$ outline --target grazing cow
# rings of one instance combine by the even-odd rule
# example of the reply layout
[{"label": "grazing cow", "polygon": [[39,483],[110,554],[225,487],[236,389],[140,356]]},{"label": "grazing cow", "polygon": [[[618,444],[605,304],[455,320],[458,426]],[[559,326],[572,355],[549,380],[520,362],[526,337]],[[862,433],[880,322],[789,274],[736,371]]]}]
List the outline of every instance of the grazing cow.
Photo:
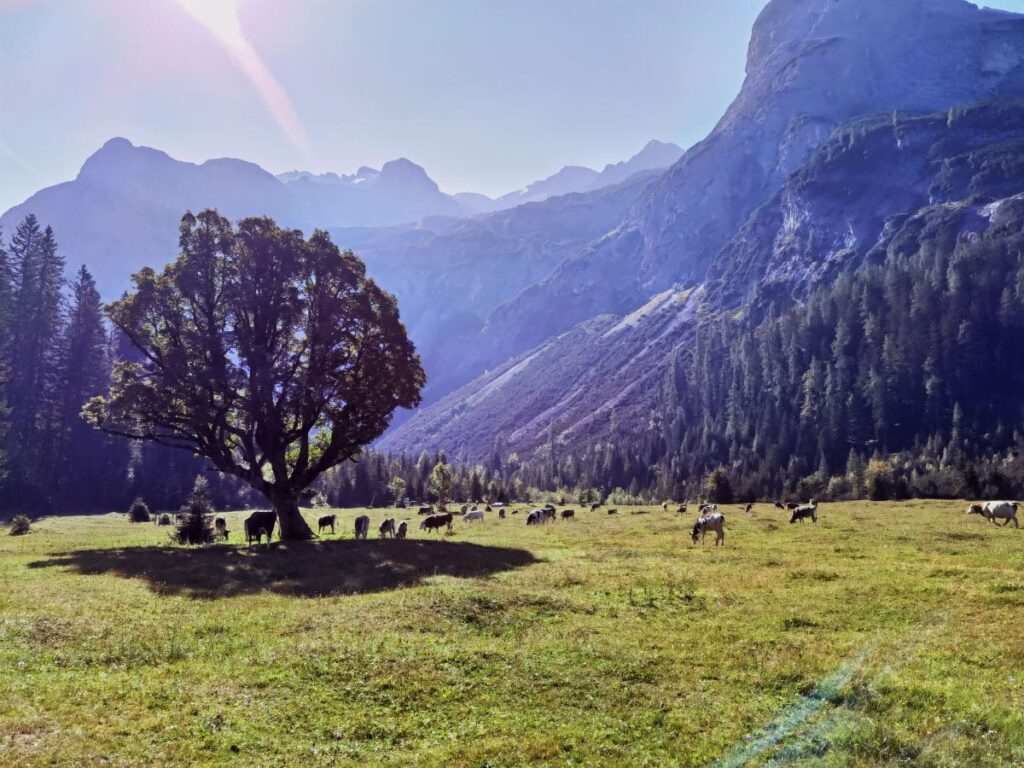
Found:
[{"label": "grazing cow", "polygon": [[499,508],[498,512],[499,518],[500,519],[505,519],[506,517],[506,512],[504,508]]},{"label": "grazing cow", "polygon": [[465,504],[463,504],[460,509],[460,514],[465,515],[469,510],[469,505]]},{"label": "grazing cow", "polygon": [[407,531],[408,527],[407,522],[403,521],[398,525],[398,527],[394,538],[401,539],[405,539],[407,535]]},{"label": "grazing cow", "polygon": [[543,520],[541,510],[533,510],[528,514],[526,522],[526,526],[538,525],[542,524]]},{"label": "grazing cow", "polygon": [[273,534],[274,529],[277,518],[276,513],[272,511],[255,511],[244,522],[244,527],[247,541],[250,545],[254,540],[259,543],[264,535],[269,543]]},{"label": "grazing cow", "polygon": [[165,513],[157,516],[159,526],[166,526],[171,525],[171,516]]},{"label": "grazing cow", "polygon": [[420,525],[420,530],[432,531],[439,530],[444,526],[450,533],[452,529],[452,514],[448,513],[431,515],[423,520]]},{"label": "grazing cow", "polygon": [[217,517],[214,524],[215,528],[215,535],[222,537],[226,542],[229,538],[230,531],[227,528],[225,519],[222,517]]},{"label": "grazing cow", "polygon": [[486,506],[485,504],[485,511],[489,512],[493,510],[492,509],[491,505],[487,504]]},{"label": "grazing cow", "polygon": [[704,504],[699,507],[699,516],[702,516],[717,513],[718,509],[716,504]]},{"label": "grazing cow", "polygon": [[571,509],[565,509],[560,512],[562,519],[566,520],[571,519],[575,519],[575,510]]},{"label": "grazing cow", "polygon": [[784,510],[787,508],[786,507],[781,501],[777,500],[774,503],[774,507],[777,509]]},{"label": "grazing cow", "polygon": [[681,504],[678,508],[677,512],[679,513],[677,514],[686,514],[687,512],[687,505],[685,504]]},{"label": "grazing cow", "polygon": [[474,509],[462,515],[462,519],[466,522],[470,522],[476,520],[483,522],[484,518],[484,512],[478,509]]},{"label": "grazing cow", "polygon": [[514,509],[511,513],[512,515],[516,515],[520,513],[520,510],[518,509]]},{"label": "grazing cow", "polygon": [[557,512],[555,508],[550,506],[546,506],[542,511],[543,522],[551,521],[554,522],[557,516]]},{"label": "grazing cow", "polygon": [[590,510],[592,511],[596,511],[601,505],[601,504],[602,503],[599,502],[591,504]]},{"label": "grazing cow", "polygon": [[379,525],[379,536],[382,540],[388,537],[395,538],[396,532],[396,522],[394,518],[387,518]]},{"label": "grazing cow", "polygon": [[753,509],[753,504],[751,503],[747,503],[745,509],[745,513],[747,514],[751,514]]},{"label": "grazing cow", "polygon": [[318,534],[322,532],[325,528],[330,527],[332,535],[335,534],[336,515],[334,514],[320,517],[318,521]]},{"label": "grazing cow", "polygon": [[608,516],[609,515],[616,515],[619,513],[618,512],[617,508],[612,508],[607,511]]},{"label": "grazing cow", "polygon": [[808,504],[803,506],[797,506],[794,510],[790,522],[791,524],[799,521],[802,523],[804,519],[809,518],[816,524],[816,511],[817,505],[816,500],[812,498]]},{"label": "grazing cow", "polygon": [[367,539],[370,521],[368,515],[359,515],[354,522],[354,535],[356,540],[362,539],[365,540]]},{"label": "grazing cow", "polygon": [[978,504],[972,504],[968,509],[968,514],[979,514],[987,519],[990,523],[994,525],[997,518],[1004,520],[1003,527],[1007,525],[1012,521],[1017,528],[1020,527],[1016,516],[1018,503],[1010,501],[989,501],[982,505]]},{"label": "grazing cow", "polygon": [[724,543],[725,534],[724,530],[725,518],[722,513],[716,511],[708,514],[701,515],[696,522],[692,531],[692,543],[695,545],[700,537],[702,546],[707,532],[712,529],[716,534],[715,546],[717,546]]},{"label": "grazing cow", "polygon": [[667,512],[670,506],[668,501],[663,501],[662,506],[663,511]]},{"label": "grazing cow", "polygon": [[431,515],[434,511],[433,506],[427,505],[429,506],[420,506],[418,513],[420,515]]}]

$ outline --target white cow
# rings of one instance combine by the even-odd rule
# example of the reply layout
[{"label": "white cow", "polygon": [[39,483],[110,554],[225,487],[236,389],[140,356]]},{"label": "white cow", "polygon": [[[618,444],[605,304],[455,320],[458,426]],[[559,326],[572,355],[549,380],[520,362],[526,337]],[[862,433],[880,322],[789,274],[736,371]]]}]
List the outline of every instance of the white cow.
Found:
[{"label": "white cow", "polygon": [[983,504],[971,504],[968,509],[968,514],[979,514],[986,518],[990,523],[995,524],[996,519],[1002,519],[1004,527],[1012,521],[1017,528],[1021,527],[1016,516],[1018,503],[1011,501],[990,501]]},{"label": "white cow", "polygon": [[705,535],[710,529],[716,533],[715,545],[724,544],[725,533],[724,530],[725,518],[723,514],[717,511],[708,514],[704,514],[699,517],[694,526],[692,533],[692,541],[695,545],[699,538],[702,544]]},{"label": "white cow", "polygon": [[478,509],[474,509],[462,515],[462,519],[467,522],[477,520],[482,522],[484,519],[484,512]]}]

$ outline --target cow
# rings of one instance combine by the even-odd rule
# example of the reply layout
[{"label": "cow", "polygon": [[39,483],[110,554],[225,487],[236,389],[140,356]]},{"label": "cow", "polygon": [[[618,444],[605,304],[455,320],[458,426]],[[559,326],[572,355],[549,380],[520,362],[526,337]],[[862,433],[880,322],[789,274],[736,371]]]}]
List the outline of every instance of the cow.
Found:
[{"label": "cow", "polygon": [[379,535],[382,540],[388,537],[395,538],[396,523],[394,518],[387,518],[379,525]]},{"label": "cow", "polygon": [[794,510],[800,506],[800,504],[799,503],[791,502],[787,502],[785,506],[786,510]]},{"label": "cow", "polygon": [[575,519],[575,511],[572,509],[563,509],[560,514],[563,520]]},{"label": "cow", "polygon": [[541,510],[542,514],[542,522],[555,521],[557,514],[556,509],[552,506],[546,506]]},{"label": "cow", "polygon": [[335,532],[336,515],[334,514],[325,516],[321,516],[318,521],[318,534],[328,527],[331,529],[332,536]]},{"label": "cow", "polygon": [[601,505],[600,501],[595,503],[591,504],[590,510],[592,511],[596,511]]},{"label": "cow", "polygon": [[499,519],[505,519],[506,517],[506,511],[503,507],[499,507],[498,512]]},{"label": "cow", "polygon": [[535,509],[528,514],[526,521],[526,526],[538,525],[542,524],[543,520],[542,515],[542,511],[538,509]]},{"label": "cow", "polygon": [[677,510],[678,514],[686,514],[687,512],[687,505],[684,503],[679,506]]},{"label": "cow", "polygon": [[445,526],[450,533],[452,529],[452,522],[453,518],[450,513],[431,515],[425,518],[420,524],[420,529],[428,531],[438,530]]},{"label": "cow", "polygon": [[753,510],[753,503],[749,503],[745,505],[745,510],[744,510],[746,514],[751,514]]},{"label": "cow", "polygon": [[460,512],[463,516],[464,515],[469,511],[469,505],[465,504],[462,504],[460,508]]},{"label": "cow", "polygon": [[778,500],[774,501],[774,507],[777,509],[781,510],[785,510],[787,508],[786,507],[781,501]]},{"label": "cow", "polygon": [[418,515],[431,515],[434,511],[433,506],[428,505],[426,506],[421,506],[418,511]]},{"label": "cow", "polygon": [[463,521],[468,522],[476,520],[483,522],[484,518],[484,512],[478,509],[474,509],[462,515]]},{"label": "cow", "polygon": [[277,517],[276,513],[272,511],[254,511],[244,522],[244,527],[247,541],[250,545],[254,540],[259,543],[265,535],[269,544],[273,533]]},{"label": "cow", "polygon": [[712,514],[718,512],[717,505],[713,504],[704,504],[699,507],[699,516],[702,516]]},{"label": "cow", "polygon": [[667,512],[670,506],[668,501],[663,501],[662,504],[662,508],[664,512]]},{"label": "cow", "polygon": [[1012,521],[1017,529],[1020,527],[1016,516],[1018,504],[1012,501],[990,501],[983,504],[972,504],[968,509],[968,514],[979,514],[987,519],[991,524],[995,525],[996,518],[1005,520],[1002,524],[1004,527]]},{"label": "cow", "polygon": [[692,532],[692,543],[696,544],[699,537],[702,545],[707,532],[712,529],[716,534],[715,546],[724,545],[725,534],[724,530],[725,518],[722,513],[716,511],[708,514],[704,514],[699,517],[694,526]]},{"label": "cow", "polygon": [[513,509],[511,513],[512,515],[516,515],[520,513],[520,510],[518,509]]},{"label": "cow", "polygon": [[406,538],[408,526],[407,522],[403,521],[398,525],[395,538],[402,540]]},{"label": "cow", "polygon": [[222,537],[224,541],[228,541],[230,532],[227,528],[226,522],[223,517],[216,517],[214,525],[216,535]]},{"label": "cow", "polygon": [[804,519],[809,518],[816,524],[816,512],[817,504],[816,500],[812,498],[808,504],[803,506],[798,506],[793,509],[793,513],[790,522],[791,524],[799,521],[802,523]]},{"label": "cow", "polygon": [[616,515],[619,513],[618,512],[617,508],[612,508],[607,511],[608,516],[609,515]]},{"label": "cow", "polygon": [[490,512],[492,511],[492,509],[491,505],[487,504],[486,506],[485,504],[485,511]]},{"label": "cow", "polygon": [[356,540],[360,539],[365,540],[367,539],[370,521],[368,515],[359,515],[354,522],[354,536]]}]

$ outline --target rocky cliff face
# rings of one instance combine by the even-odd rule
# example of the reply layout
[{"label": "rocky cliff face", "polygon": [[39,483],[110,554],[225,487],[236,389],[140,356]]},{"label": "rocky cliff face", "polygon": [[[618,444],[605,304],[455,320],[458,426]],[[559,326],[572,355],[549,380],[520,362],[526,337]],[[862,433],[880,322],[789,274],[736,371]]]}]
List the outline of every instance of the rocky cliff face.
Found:
[{"label": "rocky cliff face", "polygon": [[551,276],[504,309],[505,326],[486,328],[479,344],[514,355],[596,314],[626,312],[667,287],[699,283],[719,251],[758,206],[773,195],[792,171],[803,164],[837,126],[861,114],[943,111],[953,105],[1001,94],[1024,94],[1024,17],[978,8],[963,0],[772,0],[756,21],[749,49],[746,78],[740,93],[710,135],[692,148],[648,190],[622,225],[569,259]]},{"label": "rocky cliff face", "polygon": [[676,361],[687,359],[700,319],[711,319],[725,307],[759,314],[770,301],[785,307],[819,285],[893,249],[910,254],[937,229],[968,240],[997,231],[1006,211],[1019,209],[1024,192],[1024,101],[999,101],[925,116],[861,118],[839,128],[808,162],[792,173],[781,191],[754,212],[712,265],[708,281],[695,288],[666,290],[626,315],[602,315],[580,324],[508,362],[419,413],[383,439],[384,448],[440,448],[474,459],[487,455],[498,433],[511,449],[527,453],[555,440],[557,444],[577,448],[603,439],[633,437],[656,427],[669,395],[666,386]]},{"label": "rocky cliff face", "polygon": [[[488,350],[491,364],[516,358],[430,409],[425,410],[386,438],[386,447],[415,449],[445,445],[460,446],[472,457],[491,449],[487,434],[517,434],[525,451],[552,430],[567,441],[593,440],[618,427],[600,421],[605,413],[636,430],[658,410],[658,388],[632,382],[658,381],[673,354],[684,354],[693,330],[690,303],[698,296],[701,313],[713,314],[754,296],[787,300],[866,256],[887,237],[887,223],[937,204],[972,207],[977,196],[999,199],[1024,189],[1018,156],[1024,134],[1014,97],[1024,95],[1024,17],[978,8],[960,0],[774,0],[765,9],[754,28],[744,87],[715,130],[646,190],[620,225],[572,255],[547,278],[528,288],[494,314],[503,322],[486,324],[474,346]],[[580,377],[558,362],[569,359],[603,373],[581,386]],[[636,317],[626,333],[604,335],[624,317]],[[686,296],[687,311],[667,311]],[[988,99],[993,101],[981,107],[956,106]]]}]

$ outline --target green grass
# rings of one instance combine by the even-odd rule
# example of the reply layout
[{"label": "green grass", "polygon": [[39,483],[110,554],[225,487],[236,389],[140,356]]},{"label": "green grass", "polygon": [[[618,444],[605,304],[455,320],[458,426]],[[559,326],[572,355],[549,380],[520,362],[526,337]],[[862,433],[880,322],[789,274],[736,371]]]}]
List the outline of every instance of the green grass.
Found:
[{"label": "green grass", "polygon": [[[340,511],[339,536],[303,546],[171,548],[167,528],[128,523],[124,515],[45,519],[23,537],[0,536],[0,765],[176,766],[185,765],[585,766],[760,765],[1018,765],[1024,762],[1024,531],[994,528],[956,502],[823,504],[819,524],[788,525],[788,515],[758,504],[752,517],[729,507],[726,546],[690,546],[692,515],[579,512],[580,520],[527,529],[523,515],[457,526],[451,537],[421,534],[415,514],[397,510],[413,527],[409,542],[350,541],[354,510]],[[237,542],[243,513],[227,515]],[[384,511],[373,510],[372,534]]]}]

